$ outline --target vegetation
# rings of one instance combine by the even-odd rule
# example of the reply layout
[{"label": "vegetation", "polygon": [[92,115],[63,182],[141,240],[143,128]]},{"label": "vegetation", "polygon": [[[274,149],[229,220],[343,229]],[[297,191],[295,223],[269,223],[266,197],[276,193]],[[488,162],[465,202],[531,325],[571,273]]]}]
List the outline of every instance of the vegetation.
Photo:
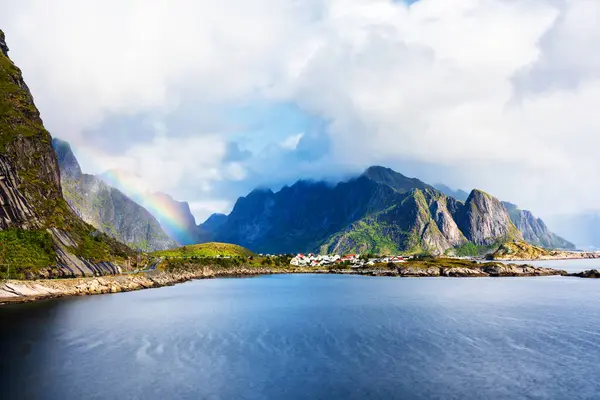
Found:
[{"label": "vegetation", "polygon": [[441,267],[439,268],[480,268],[486,266],[495,266],[499,263],[492,262],[480,263],[474,260],[457,259],[453,258],[444,257],[422,256],[418,256],[401,265],[404,267],[421,268]]},{"label": "vegetation", "polygon": [[0,276],[5,279],[9,278],[24,279],[26,273],[35,270],[46,267],[56,262],[56,255],[51,235],[46,230],[30,231],[19,229],[9,229],[0,232]]},{"label": "vegetation", "polygon": [[537,259],[543,256],[550,256],[554,253],[545,249],[529,244],[523,241],[516,241],[514,242],[508,242],[503,244],[494,252],[488,255],[488,259],[525,259],[523,260]]},{"label": "vegetation", "polygon": [[196,256],[168,258],[162,263],[160,268],[168,272],[183,271],[200,267],[210,267],[233,268],[238,267],[261,268],[290,268],[290,262],[293,255],[269,256],[258,256],[252,255],[250,256],[213,257],[207,256]]},{"label": "vegetation", "polygon": [[477,245],[471,242],[469,242],[451,249],[446,250],[446,255],[450,255],[458,257],[474,257],[483,256],[487,254],[491,251],[498,248],[499,244],[485,245]]},{"label": "vegetation", "polygon": [[246,258],[256,256],[253,252],[243,247],[237,245],[231,244],[211,242],[201,244],[184,246],[174,249],[153,252],[152,255],[157,257],[180,258],[184,259],[194,257],[200,258],[205,257],[242,257]]}]

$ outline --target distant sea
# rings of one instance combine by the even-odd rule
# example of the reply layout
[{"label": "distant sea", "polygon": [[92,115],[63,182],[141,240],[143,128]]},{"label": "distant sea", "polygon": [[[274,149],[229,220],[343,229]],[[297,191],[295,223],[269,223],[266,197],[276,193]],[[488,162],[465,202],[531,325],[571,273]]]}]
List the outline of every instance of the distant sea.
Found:
[{"label": "distant sea", "polygon": [[599,399],[600,384],[600,281],[566,277],[516,278],[409,278],[324,275],[278,275],[250,278],[199,280],[171,287],[119,294],[60,299],[0,307],[0,358],[2,377],[0,399],[433,399]]}]

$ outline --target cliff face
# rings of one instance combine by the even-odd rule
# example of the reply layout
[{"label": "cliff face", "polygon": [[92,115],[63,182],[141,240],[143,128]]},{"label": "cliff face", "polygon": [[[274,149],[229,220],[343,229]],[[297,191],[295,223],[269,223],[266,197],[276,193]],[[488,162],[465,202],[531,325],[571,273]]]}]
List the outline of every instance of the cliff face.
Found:
[{"label": "cliff face", "polygon": [[507,202],[502,202],[509,213],[511,219],[522,234],[526,242],[538,246],[551,249],[575,249],[575,245],[561,237],[550,231],[542,219],[535,217],[529,210],[521,210],[514,204]]},{"label": "cliff face", "polygon": [[176,242],[169,238],[163,231],[158,222],[149,212],[118,190],[111,187],[95,176],[82,173],[79,164],[68,143],[58,139],[53,139],[53,144],[59,163],[63,192],[64,197],[79,217],[100,231],[136,249],[146,251],[163,250],[177,246]]},{"label": "cliff face", "polygon": [[479,190],[473,190],[464,205],[455,214],[457,224],[468,240],[477,245],[491,245],[499,241],[523,240],[522,235],[512,222],[505,208],[499,200],[484,192]]},{"label": "cliff face", "polygon": [[27,229],[32,228],[40,228],[53,219],[56,207],[61,208],[61,193],[58,166],[51,149],[51,137],[44,128],[38,111],[33,102],[33,98],[23,79],[21,72],[8,57],[8,48],[4,39],[4,35],[0,30],[0,162],[3,173],[2,204],[3,214],[0,219],[0,229],[15,227]]},{"label": "cliff face", "polygon": [[[67,204],[62,196],[59,168],[52,146],[50,134],[45,129],[30,92],[23,79],[21,72],[8,57],[8,51],[3,34],[0,30],[0,245],[0,262],[6,269],[0,272],[6,276],[33,276],[41,271],[53,271],[54,275],[78,275],[109,274],[119,270],[119,266],[110,262],[123,263],[130,251],[127,247],[104,236],[78,218]],[[74,260],[82,261],[75,266]]]},{"label": "cliff face", "polygon": [[301,181],[276,193],[269,190],[257,190],[238,200],[231,214],[219,222],[212,230],[215,240],[239,244],[258,252],[269,253],[283,253],[316,251],[325,252],[362,252],[391,253],[400,251],[440,253],[470,243],[476,246],[483,246],[521,238],[500,201],[475,190],[465,204],[440,192],[419,180],[408,178],[384,167],[372,167],[356,178],[333,186],[326,183]]},{"label": "cliff face", "polygon": [[149,210],[156,218],[167,235],[179,244],[184,245],[194,244],[210,240],[208,234],[199,229],[195,222],[195,218],[191,212],[189,204],[185,202],[176,201],[169,195],[159,192],[154,193],[147,193],[141,204]]}]

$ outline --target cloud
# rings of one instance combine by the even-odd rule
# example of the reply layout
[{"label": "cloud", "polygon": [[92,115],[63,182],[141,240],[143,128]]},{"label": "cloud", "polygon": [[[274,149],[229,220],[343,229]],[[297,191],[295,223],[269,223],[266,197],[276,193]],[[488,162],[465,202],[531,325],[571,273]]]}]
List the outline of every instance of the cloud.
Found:
[{"label": "cloud", "polygon": [[[130,169],[159,190],[168,190],[198,204],[213,204],[216,212],[255,185],[279,185],[301,177],[337,177],[358,171],[371,164],[385,164],[427,180],[464,188],[480,187],[542,214],[597,207],[600,185],[594,180],[600,170],[597,106],[600,99],[600,57],[595,49],[600,38],[600,3],[588,0],[421,0],[411,4],[386,0],[289,0],[119,1],[25,0],[4,5],[0,23],[6,32],[13,59],[21,66],[49,130],[71,142],[86,159],[81,163],[94,173],[112,166]],[[211,206],[195,208],[206,214]]]}]

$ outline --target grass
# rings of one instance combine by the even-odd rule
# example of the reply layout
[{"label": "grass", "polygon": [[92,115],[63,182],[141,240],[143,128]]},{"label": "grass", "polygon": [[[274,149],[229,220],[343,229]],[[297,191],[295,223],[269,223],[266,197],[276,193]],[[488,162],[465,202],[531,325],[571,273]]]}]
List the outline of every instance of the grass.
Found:
[{"label": "grass", "polygon": [[451,255],[459,257],[472,257],[483,256],[494,250],[498,248],[499,244],[485,245],[477,245],[471,242],[469,242],[459,246],[447,250],[445,255]]},{"label": "grass", "polygon": [[409,260],[405,263],[399,265],[405,267],[421,268],[426,269],[431,267],[448,268],[481,268],[487,266],[495,266],[499,263],[493,262],[480,263],[476,261],[449,258],[445,257],[436,257],[424,256]]},{"label": "grass", "polygon": [[184,246],[174,249],[153,252],[151,255],[159,257],[180,258],[203,257],[246,257],[244,258],[255,256],[253,252],[243,247],[237,245],[224,243],[211,242],[201,244]]},{"label": "grass", "polygon": [[24,279],[27,272],[31,272],[51,265],[56,263],[56,254],[51,236],[46,230],[36,230],[30,231],[19,229],[9,229],[0,232],[0,276],[6,279],[9,278]]},{"label": "grass", "polygon": [[542,256],[547,256],[552,255],[552,252],[540,247],[532,245],[523,241],[516,241],[502,244],[495,252],[489,255],[489,259],[501,259],[505,258],[518,259],[536,259]]}]

